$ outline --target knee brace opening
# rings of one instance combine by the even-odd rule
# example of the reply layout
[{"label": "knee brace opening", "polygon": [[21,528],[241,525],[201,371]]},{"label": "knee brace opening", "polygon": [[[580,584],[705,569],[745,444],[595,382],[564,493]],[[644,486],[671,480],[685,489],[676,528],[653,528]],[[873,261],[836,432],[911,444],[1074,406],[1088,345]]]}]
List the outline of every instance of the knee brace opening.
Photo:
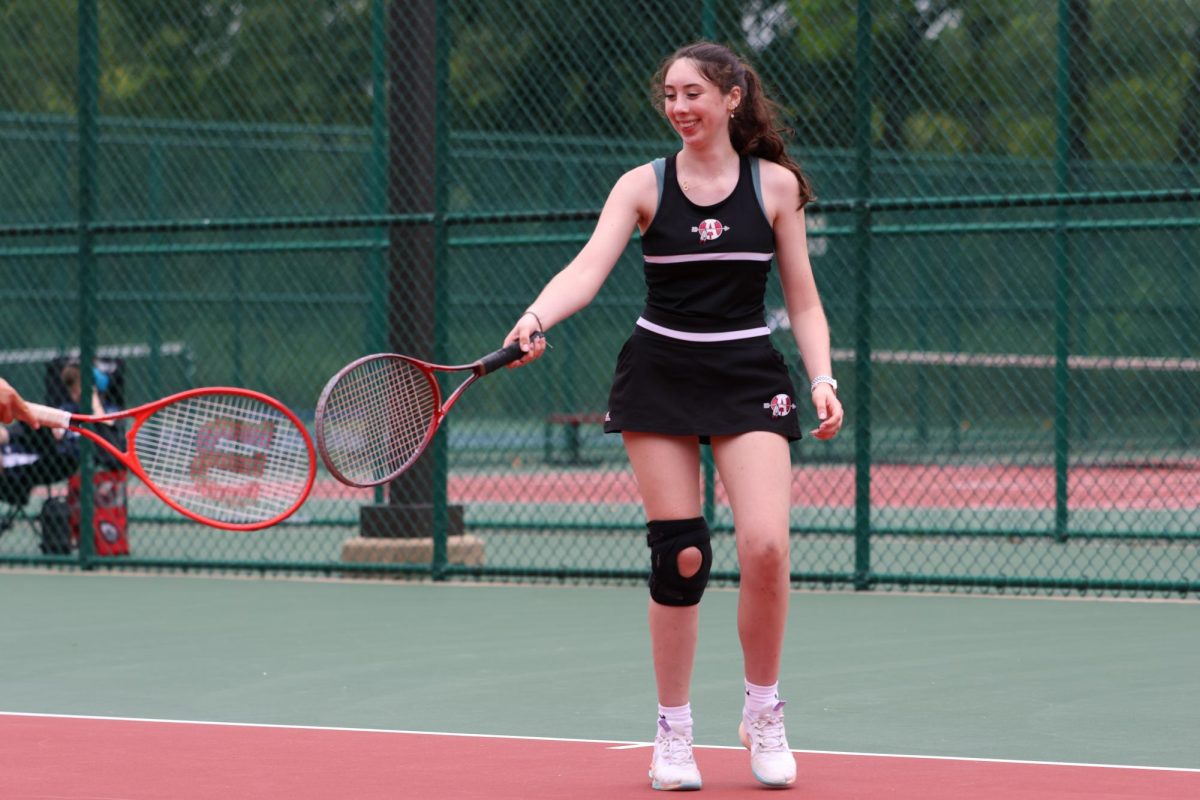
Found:
[{"label": "knee brace opening", "polygon": [[[647,541],[651,551],[651,566],[649,585],[651,597],[660,604],[671,606],[691,606],[699,603],[708,581],[712,563],[711,537],[706,521],[702,517],[680,520],[650,521],[647,526],[649,531]],[[685,578],[679,567],[679,556],[690,548],[694,548],[700,553],[700,564],[695,573]]]},{"label": "knee brace opening", "polygon": [[680,550],[676,557],[677,570],[682,578],[687,579],[695,576],[703,566],[703,555],[697,547],[691,546]]}]

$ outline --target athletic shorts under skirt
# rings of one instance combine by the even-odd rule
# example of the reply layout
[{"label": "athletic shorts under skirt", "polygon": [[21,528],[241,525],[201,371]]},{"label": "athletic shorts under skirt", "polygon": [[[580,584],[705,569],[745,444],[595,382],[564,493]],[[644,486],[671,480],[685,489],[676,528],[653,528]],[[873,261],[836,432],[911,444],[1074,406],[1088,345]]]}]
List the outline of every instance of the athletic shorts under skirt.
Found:
[{"label": "athletic shorts under skirt", "polygon": [[709,437],[732,435],[759,430],[778,433],[792,442],[801,438],[796,393],[786,362],[767,336],[716,342],[692,342],[669,337],[637,327],[625,343],[617,359],[604,429],[607,434],[625,431],[699,437],[702,443],[709,444]]}]

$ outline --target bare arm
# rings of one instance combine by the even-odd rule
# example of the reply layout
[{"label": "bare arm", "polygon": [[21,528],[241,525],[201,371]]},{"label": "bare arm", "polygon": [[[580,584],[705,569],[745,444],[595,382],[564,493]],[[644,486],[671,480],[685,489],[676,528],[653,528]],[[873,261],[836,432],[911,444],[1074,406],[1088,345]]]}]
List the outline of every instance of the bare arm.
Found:
[{"label": "bare arm", "polygon": [[[762,166],[764,202],[775,233],[777,262],[792,331],[810,381],[820,375],[832,376],[829,329],[809,260],[803,210],[798,210],[799,186],[794,174],[781,166],[764,162]],[[834,389],[827,384],[819,384],[810,392],[820,425],[811,433],[819,439],[829,439],[836,435],[843,421],[843,409]]]},{"label": "bare arm", "polygon": [[529,354],[512,365],[519,366],[539,357],[544,350],[544,341],[534,341],[531,345],[529,337],[536,329],[548,330],[583,308],[593,300],[627,245],[634,230],[640,224],[647,223],[654,211],[653,202],[657,195],[656,182],[652,168],[647,164],[626,173],[616,182],[607,199],[593,232],[588,241],[573,260],[549,281],[528,308],[531,313],[521,316],[505,338],[505,343],[518,341],[529,348]]}]

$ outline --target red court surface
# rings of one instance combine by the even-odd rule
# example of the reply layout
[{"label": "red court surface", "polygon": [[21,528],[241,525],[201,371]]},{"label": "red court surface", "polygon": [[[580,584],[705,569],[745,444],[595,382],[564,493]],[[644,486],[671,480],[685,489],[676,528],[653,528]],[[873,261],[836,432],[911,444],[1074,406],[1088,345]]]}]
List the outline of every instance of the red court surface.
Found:
[{"label": "red court surface", "polygon": [[[1052,509],[1056,501],[1056,478],[1054,468],[1048,466],[876,464],[871,467],[872,502],[876,507],[952,509],[971,508]],[[641,505],[633,473],[622,468],[527,472],[510,470],[452,473],[448,481],[448,497],[451,503],[625,503]],[[1073,466],[1069,472],[1068,501],[1072,508],[1102,510],[1191,510],[1200,505],[1200,461],[1173,464],[1128,466]],[[793,468],[793,507],[853,508],[855,500],[855,474],[853,465],[801,465]],[[352,489],[324,475],[315,482],[311,497],[373,503],[372,489]],[[140,483],[129,483],[129,496],[152,496]],[[727,505],[725,490],[718,477],[716,485],[717,502]],[[821,492],[812,492],[812,486],[824,486]]]},{"label": "red court surface", "polygon": [[[650,748],[621,743],[299,727],[237,725],[0,713],[0,796],[6,800],[335,800],[480,799],[662,797],[650,789],[646,774]],[[1200,771],[859,754],[797,752],[800,779],[790,791],[774,792],[758,786],[750,775],[745,751],[727,748],[697,748],[697,758],[704,776],[703,798],[790,797],[818,800],[1063,800],[1183,800],[1200,797]]]},{"label": "red court surface", "polygon": [[[880,464],[871,466],[871,500],[875,507],[916,508],[988,508],[1049,509],[1055,506],[1056,479],[1053,467],[991,465],[987,466],[941,466]],[[1072,467],[1069,476],[1068,502],[1072,508],[1107,510],[1191,510],[1200,505],[1200,471],[1194,463],[1167,467]],[[641,503],[632,473],[623,470],[569,473],[510,473],[451,476],[448,489],[451,502],[592,503]],[[807,465],[793,468],[793,507],[853,507],[855,499],[855,473],[852,465]],[[717,502],[724,504],[728,502],[719,479],[716,486]],[[823,486],[822,492],[812,492],[812,486]]]}]

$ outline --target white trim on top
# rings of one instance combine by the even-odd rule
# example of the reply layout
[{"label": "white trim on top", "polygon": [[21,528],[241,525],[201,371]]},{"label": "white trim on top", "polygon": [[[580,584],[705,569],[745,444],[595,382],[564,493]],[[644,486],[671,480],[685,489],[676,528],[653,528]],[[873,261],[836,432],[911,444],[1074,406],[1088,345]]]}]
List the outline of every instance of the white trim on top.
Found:
[{"label": "white trim on top", "polygon": [[649,255],[644,255],[644,261],[648,263],[659,264],[684,263],[702,261],[770,261],[774,256],[773,252],[762,253],[756,252],[718,252],[720,253],[653,256]]},{"label": "white trim on top", "polygon": [[679,331],[662,326],[639,317],[636,322],[639,327],[667,337],[686,341],[699,342],[714,342],[731,341],[769,335],[771,330],[765,326],[755,328],[720,332],[697,332]]}]

